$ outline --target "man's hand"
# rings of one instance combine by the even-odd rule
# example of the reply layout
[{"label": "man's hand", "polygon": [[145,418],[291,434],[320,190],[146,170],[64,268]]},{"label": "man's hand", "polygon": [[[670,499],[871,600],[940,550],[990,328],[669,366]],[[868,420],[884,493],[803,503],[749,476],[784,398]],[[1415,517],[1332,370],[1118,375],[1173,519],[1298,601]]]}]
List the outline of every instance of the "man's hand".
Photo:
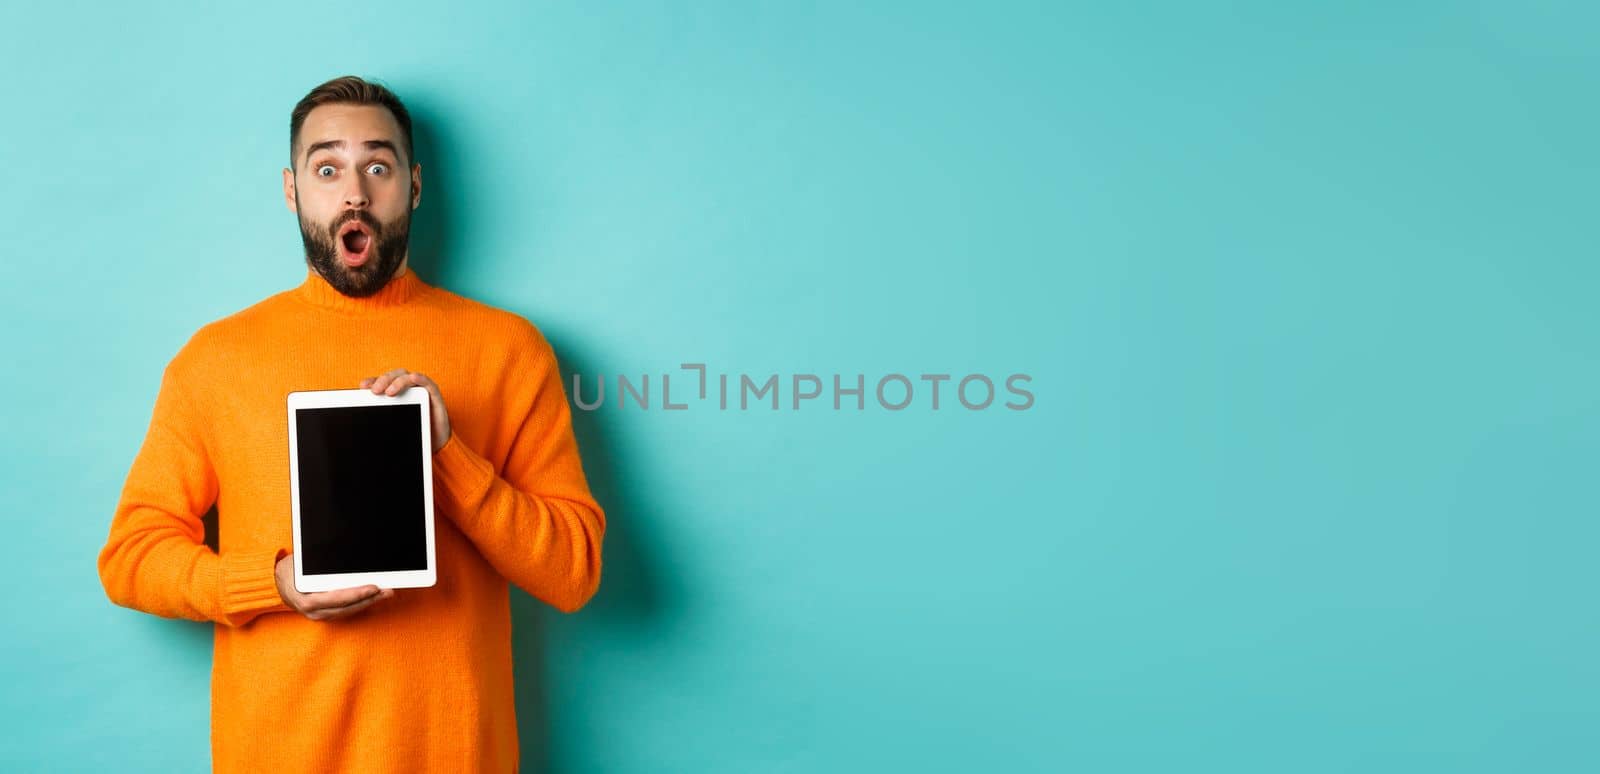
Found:
[{"label": "man's hand", "polygon": [[431,396],[432,450],[436,452],[445,445],[451,434],[450,424],[442,395],[436,383],[421,373],[398,367],[375,377],[368,377],[360,382],[360,388],[370,388],[374,394],[395,395],[413,385],[421,386],[428,390]]},{"label": "man's hand", "polygon": [[275,564],[275,577],[278,593],[285,603],[312,620],[324,621],[350,616],[379,601],[392,598],[396,592],[392,589],[381,589],[375,585],[301,594],[294,587],[294,567],[292,554],[287,554]]}]

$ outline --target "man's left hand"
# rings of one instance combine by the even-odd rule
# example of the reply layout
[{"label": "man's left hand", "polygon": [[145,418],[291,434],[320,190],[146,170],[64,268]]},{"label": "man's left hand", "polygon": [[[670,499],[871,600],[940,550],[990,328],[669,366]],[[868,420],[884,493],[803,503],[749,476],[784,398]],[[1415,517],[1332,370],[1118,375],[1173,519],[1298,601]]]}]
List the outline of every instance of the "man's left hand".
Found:
[{"label": "man's left hand", "polygon": [[441,392],[435,382],[421,373],[402,368],[396,368],[375,377],[369,377],[361,381],[360,388],[369,388],[376,394],[393,396],[414,385],[423,387],[429,391],[431,398],[432,440],[433,451],[437,452],[449,439],[451,432],[448,415]]}]

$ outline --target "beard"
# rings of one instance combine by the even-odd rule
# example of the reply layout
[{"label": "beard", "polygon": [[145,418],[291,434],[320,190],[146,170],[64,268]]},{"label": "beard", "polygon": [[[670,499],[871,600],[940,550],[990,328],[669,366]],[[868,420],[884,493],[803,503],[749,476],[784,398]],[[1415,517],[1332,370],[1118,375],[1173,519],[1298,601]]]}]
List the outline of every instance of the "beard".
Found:
[{"label": "beard", "polygon": [[[366,210],[346,210],[325,227],[318,227],[300,218],[299,224],[308,264],[331,285],[345,296],[360,298],[370,296],[382,289],[393,276],[407,254],[411,213],[408,209],[391,223],[381,223]],[[344,224],[357,218],[372,230],[372,254],[365,264],[355,267],[347,266],[338,256],[338,231]]]}]

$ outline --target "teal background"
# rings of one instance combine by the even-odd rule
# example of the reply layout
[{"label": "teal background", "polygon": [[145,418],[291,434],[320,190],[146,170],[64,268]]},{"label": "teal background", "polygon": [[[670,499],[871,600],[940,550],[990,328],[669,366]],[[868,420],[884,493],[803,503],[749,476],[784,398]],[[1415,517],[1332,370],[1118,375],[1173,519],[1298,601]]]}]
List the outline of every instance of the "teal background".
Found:
[{"label": "teal background", "polygon": [[306,267],[280,188],[291,105],[321,80],[348,72],[384,80],[415,112],[425,185],[412,258],[424,279],[524,315],[546,330],[570,373],[661,373],[698,360],[717,373],[1032,374],[1030,411],[939,409],[843,411],[604,410],[575,417],[587,470],[610,520],[601,593],[571,617],[515,595],[518,709],[525,770],[566,772],[1059,771],[1570,771],[1597,768],[1596,461],[1600,451],[1594,214],[1599,81],[1594,5],[1571,3],[926,4],[463,4],[397,3],[124,6],[68,3],[7,5],[0,28],[0,202],[6,393],[0,500],[9,547],[0,599],[0,769],[206,771],[210,626],[137,614],[107,601],[94,565],[167,360],[197,327],[301,281]]}]

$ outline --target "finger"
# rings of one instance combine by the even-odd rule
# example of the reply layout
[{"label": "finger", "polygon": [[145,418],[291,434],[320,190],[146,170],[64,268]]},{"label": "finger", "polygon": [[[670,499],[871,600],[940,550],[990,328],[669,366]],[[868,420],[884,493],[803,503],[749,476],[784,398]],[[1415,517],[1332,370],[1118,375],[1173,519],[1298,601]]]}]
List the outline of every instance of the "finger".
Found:
[{"label": "finger", "polygon": [[438,386],[432,379],[419,372],[412,372],[411,377],[416,384],[423,386],[438,403],[443,403],[442,395]]},{"label": "finger", "polygon": [[347,617],[367,608],[383,600],[390,598],[393,594],[392,590],[387,590],[375,595],[348,605],[335,608],[325,608],[316,612],[317,620],[328,620]]},{"label": "finger", "polygon": [[401,368],[397,368],[389,371],[379,376],[373,386],[374,393],[383,394],[394,394],[387,391],[396,379],[408,373],[407,369]]},{"label": "finger", "polygon": [[380,384],[384,379],[388,372],[363,379],[361,386],[364,388],[370,388],[376,393],[381,389]]},{"label": "finger", "polygon": [[348,616],[372,604],[372,598],[345,607],[321,609],[308,614],[309,618],[316,621],[328,621]]},{"label": "finger", "polygon": [[398,394],[414,385],[428,389],[432,381],[418,372],[405,372],[397,377],[385,390],[390,395]]},{"label": "finger", "polygon": [[340,613],[354,609],[358,609],[392,598],[396,592],[392,589],[382,589],[377,593],[364,599],[342,606],[331,608],[324,608],[321,612],[328,613]]},{"label": "finger", "polygon": [[362,600],[380,593],[378,586],[369,585],[367,586],[310,593],[302,596],[302,610],[306,612],[312,612],[325,609],[341,607]]}]

